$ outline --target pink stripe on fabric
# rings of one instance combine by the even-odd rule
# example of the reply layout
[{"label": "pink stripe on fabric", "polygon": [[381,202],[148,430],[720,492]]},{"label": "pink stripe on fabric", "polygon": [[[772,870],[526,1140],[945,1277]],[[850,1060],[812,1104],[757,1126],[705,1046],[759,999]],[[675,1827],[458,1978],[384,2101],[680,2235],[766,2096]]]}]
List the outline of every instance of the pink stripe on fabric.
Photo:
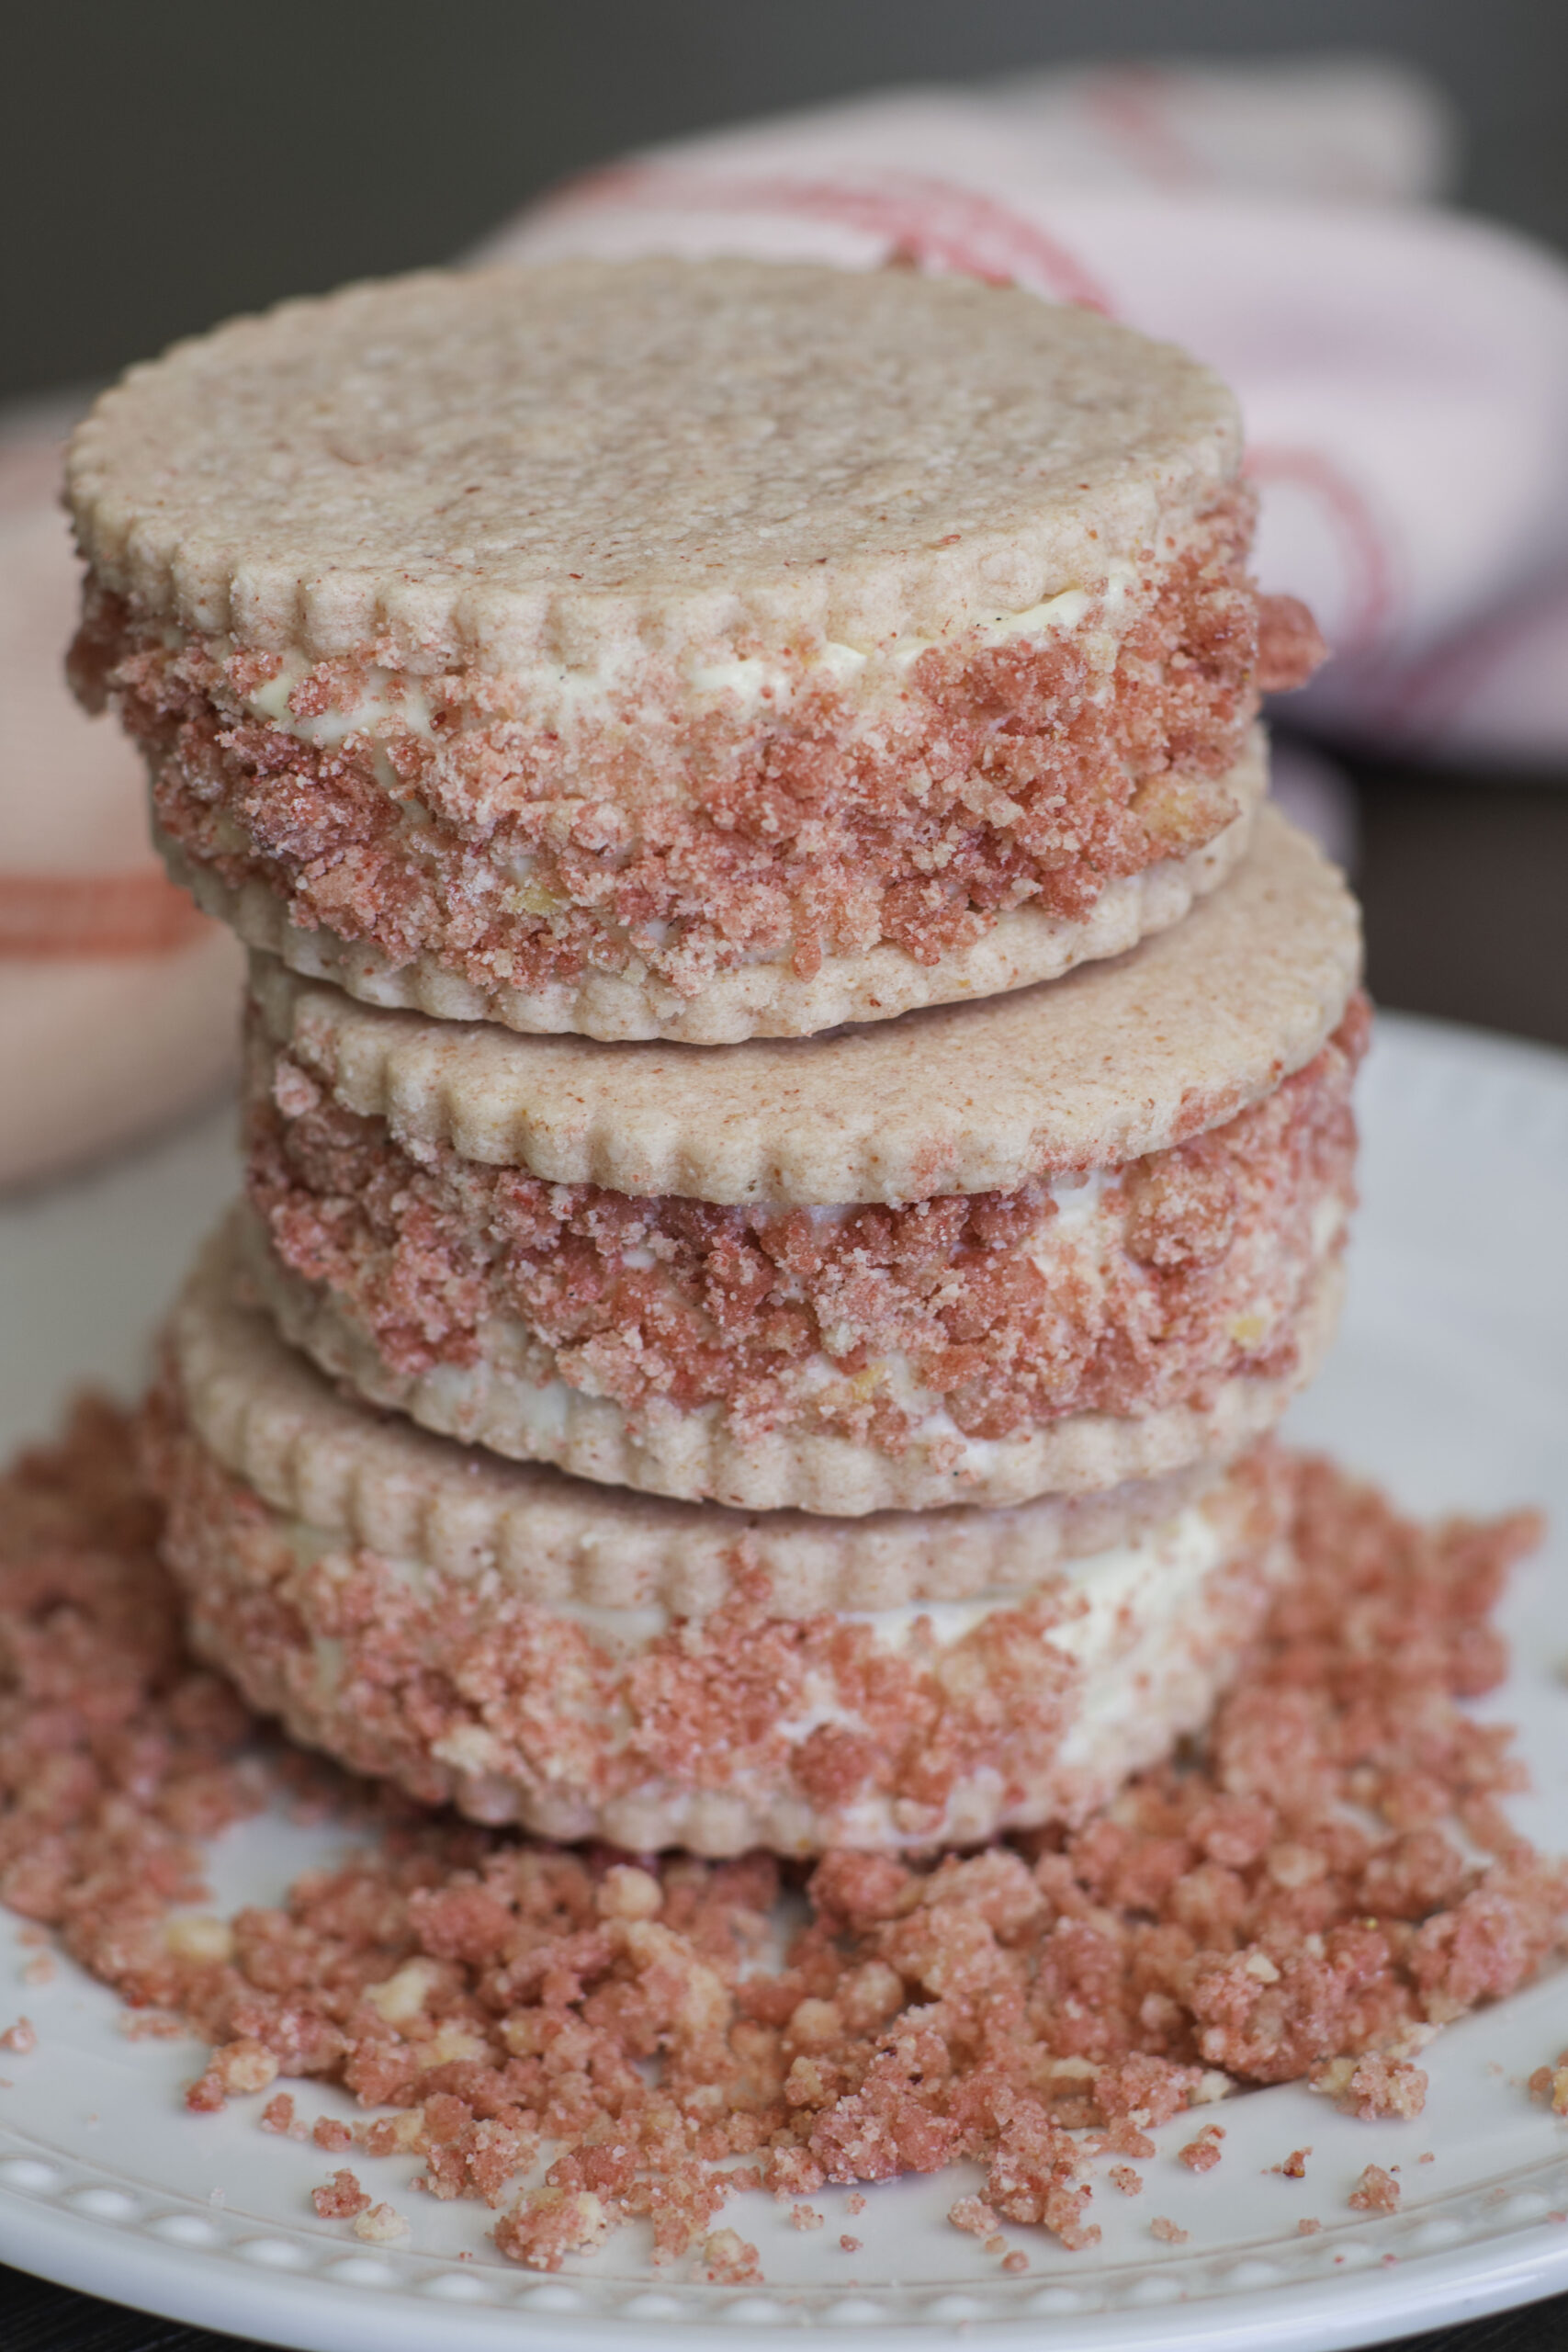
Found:
[{"label": "pink stripe on fabric", "polygon": [[185,946],[208,928],[207,920],[162,873],[151,867],[112,876],[84,877],[0,873],[0,958],[160,956]]},{"label": "pink stripe on fabric", "polygon": [[626,203],[665,209],[773,211],[831,221],[883,237],[891,254],[998,284],[1019,284],[1106,315],[1113,315],[1113,304],[1105,288],[1066,246],[1026,217],[987,196],[942,179],[907,173],[878,173],[860,178],[815,179],[785,174],[728,174],[658,164],[615,165],[568,185],[542,209],[547,215]]},{"label": "pink stripe on fabric", "polygon": [[1202,159],[1191,150],[1162,107],[1162,100],[1179,86],[1176,77],[1148,65],[1130,65],[1108,70],[1088,84],[1085,94],[1089,110],[1100,128],[1114,138],[1128,158],[1155,187],[1190,187],[1213,181],[1213,174]]},{"label": "pink stripe on fabric", "polygon": [[1386,542],[1366,498],[1355,483],[1322,451],[1309,447],[1249,447],[1244,461],[1244,472],[1257,483],[1287,482],[1312,494],[1329,517],[1348,562],[1350,586],[1350,610],[1343,641],[1332,649],[1337,653],[1368,650],[1386,631],[1395,605],[1393,564]]}]

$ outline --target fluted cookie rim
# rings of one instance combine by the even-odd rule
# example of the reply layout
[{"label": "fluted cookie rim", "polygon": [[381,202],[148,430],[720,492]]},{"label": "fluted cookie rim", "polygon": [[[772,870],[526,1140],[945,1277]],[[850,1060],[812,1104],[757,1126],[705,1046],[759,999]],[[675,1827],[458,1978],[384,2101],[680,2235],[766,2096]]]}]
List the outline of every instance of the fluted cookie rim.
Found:
[{"label": "fluted cookie rim", "polygon": [[[1134,562],[1239,472],[1242,436],[1235,397],[1215,372],[1180,350],[1086,311],[958,276],[851,272],[817,263],[653,255],[423,271],[350,286],[227,322],[128,371],[76,431],[67,462],[67,493],[84,554],[100,581],[146,613],[265,650],[331,659],[380,649],[420,668],[491,669],[734,655],[809,640],[882,647],[908,633],[934,638],[1007,611],[1025,613],[1120,560]],[[619,533],[602,556],[587,514],[558,537],[579,552],[541,578],[507,532],[505,435],[530,454],[535,417],[483,419],[502,441],[463,459],[481,476],[476,506],[453,503],[450,450],[438,447],[440,369],[460,322],[477,340],[465,383],[490,360],[505,384],[518,372],[505,338],[519,315],[547,356],[552,300],[567,321],[598,302],[611,322],[600,361],[576,388],[577,407],[624,400],[628,316],[638,303],[667,382],[650,389],[639,447],[660,429],[677,457],[687,410],[709,395],[718,371],[689,322],[721,322],[752,410],[756,349],[793,302],[797,349],[817,318],[816,360],[804,394],[783,375],[773,396],[821,401],[829,348],[843,347],[840,437],[863,461],[880,423],[884,473],[857,537],[834,544],[851,505],[842,488],[813,480],[784,530],[746,531],[747,499],[721,496],[725,465],[745,487],[748,435],[705,435],[705,487],[730,539],[716,564],[647,557]],[[907,387],[902,441],[887,437],[889,401],[865,398],[878,336],[928,370],[946,368],[960,393],[945,439],[969,425],[972,480],[931,508],[894,512],[906,473],[917,483],[942,438],[941,375]],[[250,458],[287,450],[296,483],[321,475],[294,548],[258,548],[223,503]],[[670,513],[691,513],[692,462],[671,469]],[[322,386],[345,407],[321,450]],[[352,409],[355,374],[376,378],[363,416]],[[1125,429],[1096,439],[1096,419],[1120,413]],[[1017,383],[995,382],[1010,337]],[[385,531],[384,545],[366,549],[365,513]],[[1041,411],[1029,433],[1018,406],[1033,395]],[[420,412],[419,363],[437,404]]]},{"label": "fluted cookie rim", "polygon": [[1024,1591],[1064,1562],[1109,1548],[1164,1521],[1224,1480],[1234,1456],[1223,1453],[1156,1477],[1081,1496],[1047,1497],[1001,1510],[958,1503],[932,1512],[887,1511],[841,1519],[790,1509],[762,1513],[586,1482],[551,1465],[503,1457],[392,1416],[339,1385],[287,1340],[254,1292],[252,1213],[236,1204],[204,1244],[164,1329],[164,1363],[197,1435],[222,1467],[246,1481],[269,1507],[341,1540],[461,1577],[496,1574],[540,1606],[569,1599],[612,1609],[662,1604],[693,1615],[721,1603],[738,1568],[769,1573],[780,1615],[964,1599],[979,1590]]},{"label": "fluted cookie rim", "polygon": [[608,1044],[666,1042],[702,1046],[814,1036],[841,1026],[887,1021],[930,1006],[973,1002],[1056,979],[1085,965],[1116,958],[1179,922],[1233,874],[1247,854],[1268,781],[1263,729],[1253,729],[1244,757],[1218,781],[1243,807],[1216,838],[1192,852],[1109,880],[1087,915],[1076,919],[1053,915],[1032,904],[1006,910],[982,937],[925,964],[889,941],[857,955],[826,956],[814,977],[797,976],[787,957],[716,970],[693,998],[636,962],[629,972],[600,971],[528,989],[500,983],[485,989],[427,956],[398,966],[372,940],[347,940],[324,923],[310,928],[295,923],[282,897],[257,875],[234,886],[188,853],[153,820],[151,832],[172,881],[187,891],[203,912],[230,927],[251,951],[271,956],[301,979],[325,981],[363,1004],[455,1023],[488,1023],[522,1035],[577,1035]]}]

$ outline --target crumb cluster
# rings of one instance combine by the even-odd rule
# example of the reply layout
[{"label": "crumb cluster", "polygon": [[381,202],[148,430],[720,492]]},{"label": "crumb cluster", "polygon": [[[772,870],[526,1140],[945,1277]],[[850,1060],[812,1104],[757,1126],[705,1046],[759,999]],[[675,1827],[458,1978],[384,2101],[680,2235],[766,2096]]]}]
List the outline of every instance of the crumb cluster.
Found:
[{"label": "crumb cluster", "polygon": [[1204,846],[1237,811],[1221,779],[1239,756],[1261,687],[1298,684],[1323,655],[1305,611],[1288,598],[1260,601],[1246,569],[1256,502],[1239,486],[1156,560],[1116,616],[1093,606],[1078,627],[1034,639],[930,648],[914,662],[895,695],[866,703],[819,666],[798,662],[788,692],[751,711],[734,701],[685,708],[677,684],[563,730],[529,716],[503,680],[462,673],[384,681],[382,697],[399,708],[412,686],[429,723],[353,722],[367,694],[367,660],[321,662],[291,690],[292,721],[333,720],[325,744],[257,715],[250,699],[278,674],[277,658],[169,633],[91,582],[72,673],[91,707],[111,696],[152,768],[158,820],[189,857],[234,888],[258,877],[285,902],[295,924],[374,943],[398,965],[425,957],[482,986],[536,987],[639,966],[694,996],[718,970],[773,961],[809,979],[825,959],[890,943],[927,965],[984,935],[1003,911],[1026,903],[1071,920],[1088,913],[1108,882]]},{"label": "crumb cluster", "polygon": [[1115,1170],[1087,1211],[1044,1186],[823,1212],[727,1206],[671,1196],[643,1200],[592,1185],[559,1185],[431,1146],[416,1162],[389,1135],[385,1120],[344,1109],[297,1058],[270,1052],[253,1022],[247,1184],[277,1255],[298,1275],[327,1287],[398,1374],[486,1362],[501,1333],[524,1335],[524,1375],[614,1400],[635,1428],[656,1413],[716,1408],[740,1442],[777,1430],[841,1436],[897,1456],[939,1408],[966,1440],[1010,1440],[1077,1412],[1138,1415],[1176,1404],[1205,1405],[1228,1378],[1288,1374],[1297,1361],[1299,1318],[1323,1253],[1323,1219],[1350,1208],[1356,1137],[1349,1090],[1368,1037],[1368,1005],[1358,994],[1328,1044],[1263,1101],[1208,1132]]},{"label": "crumb cluster", "polygon": [[[198,2109],[267,2092],[263,2128],[292,2132],[300,2083],[339,2083],[377,2113],[344,2127],[357,2160],[405,2157],[428,2195],[480,2200],[508,2256],[549,2269],[632,2216],[648,2219],[661,2259],[692,2256],[706,2278],[754,2279],[756,2250],[717,2218],[736,2188],[765,2188],[794,2210],[829,2183],[864,2184],[976,2159],[984,2186],[960,2226],[1043,2226],[1074,2247],[1093,2243],[1091,2165],[1151,2154],[1150,2128],[1231,2086],[1301,2077],[1337,2060],[1390,2060],[1350,2095],[1413,2112],[1399,2068],[1426,2030],[1520,1985],[1556,1946],[1568,1905],[1568,1875],[1512,1834],[1496,1800],[1521,1780],[1506,1729],[1474,1722],[1459,1702],[1496,1683],[1505,1650],[1488,1618],[1508,1566],[1538,1532],[1530,1518],[1418,1527],[1321,1462],[1295,1468],[1294,1572],[1198,1755],[1139,1776],[1089,1826],[925,1862],[839,1850],[796,1876],[802,1910],[782,1953],[774,1947],[781,1865],[761,1854],[719,1863],[568,1850],[403,1808],[259,1742],[231,1691],[188,1659],[127,1419],[85,1405],[62,1444],[21,1459],[0,1491],[0,1894],[137,2007],[185,2018],[213,2051],[190,2096]],[[268,1798],[290,1792],[379,1823],[378,1836],[338,1867],[306,1873],[279,1904],[220,1919],[202,1911],[200,1842]],[[382,2242],[403,2225],[344,2165],[319,2193]],[[1391,2211],[1398,2183],[1371,2165],[1355,2192],[1366,2211]]]},{"label": "crumb cluster", "polygon": [[1548,2106],[1554,2114],[1568,2117],[1568,2051],[1559,2052],[1555,2064],[1536,2069],[1529,2077],[1529,2088],[1531,2098]]},{"label": "crumb cluster", "polygon": [[1370,2163],[1362,2171],[1348,2198],[1349,2205],[1353,2211],[1382,2214],[1398,2211],[1401,2199],[1401,2186],[1388,2169]]},{"label": "crumb cluster", "polygon": [[1371,2052],[1357,2058],[1337,2057],[1314,2071],[1310,2079],[1310,2088],[1331,2095],[1339,2109],[1365,2120],[1412,2120],[1424,2110],[1427,2079],[1424,2071],[1404,2059]]}]

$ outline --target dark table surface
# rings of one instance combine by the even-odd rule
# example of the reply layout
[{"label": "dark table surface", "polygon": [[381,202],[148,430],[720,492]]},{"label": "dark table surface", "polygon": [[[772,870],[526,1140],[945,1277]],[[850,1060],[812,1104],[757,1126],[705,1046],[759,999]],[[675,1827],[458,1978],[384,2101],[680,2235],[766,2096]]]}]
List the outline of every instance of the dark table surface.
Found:
[{"label": "dark table surface", "polygon": [[[122,2308],[59,2289],[0,2267],[0,2344],[6,2352],[231,2352],[252,2340],[223,2336],[128,2312]],[[1562,2352],[1568,2340],[1568,2295],[1524,2309],[1401,2340],[1401,2352]],[[432,2318],[432,2352],[443,2321]],[[519,2328],[519,2347],[526,2345],[525,2330]]]},{"label": "dark table surface", "polygon": [[[1359,760],[1356,763],[1359,842],[1356,879],[1366,910],[1371,986],[1379,1003],[1513,1033],[1568,1047],[1568,779],[1531,782],[1435,772]],[[237,2340],[132,2312],[0,2267],[0,2352],[219,2352]],[[1408,2352],[1568,2352],[1568,2295],[1527,2308],[1406,2339]]]}]

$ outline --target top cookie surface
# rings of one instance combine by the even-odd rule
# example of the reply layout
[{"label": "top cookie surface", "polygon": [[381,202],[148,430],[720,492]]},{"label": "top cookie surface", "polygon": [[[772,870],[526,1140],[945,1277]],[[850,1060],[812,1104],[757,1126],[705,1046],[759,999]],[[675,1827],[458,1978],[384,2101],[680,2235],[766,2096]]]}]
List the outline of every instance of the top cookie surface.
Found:
[{"label": "top cookie surface", "polygon": [[265,1032],[350,1111],[386,1118],[395,1140],[413,1152],[447,1145],[470,1160],[522,1167],[551,1182],[596,1183],[627,1193],[797,1205],[909,1201],[958,1192],[1010,1191],[1043,1172],[1118,1164],[1221,1125],[1310,1060],[1339,1021],[1360,969],[1358,909],[1340,877],[1308,840],[1266,806],[1242,867],[1181,922],[1122,956],[987,1002],[933,1009],[816,1037],[707,1047],[536,1036],[367,1006],[259,956],[253,960],[252,994]]},{"label": "top cookie surface", "polygon": [[233,322],[131,371],[77,433],[67,477],[79,539],[100,582],[153,615],[263,650],[322,658],[368,651],[414,666],[598,663],[620,655],[794,645],[806,636],[861,649],[1022,613],[1141,553],[1167,517],[1191,514],[1237,469],[1241,437],[1235,401],[1216,376],[1180,352],[1087,312],[969,280],[749,262],[650,259],[420,275],[352,288]]}]

